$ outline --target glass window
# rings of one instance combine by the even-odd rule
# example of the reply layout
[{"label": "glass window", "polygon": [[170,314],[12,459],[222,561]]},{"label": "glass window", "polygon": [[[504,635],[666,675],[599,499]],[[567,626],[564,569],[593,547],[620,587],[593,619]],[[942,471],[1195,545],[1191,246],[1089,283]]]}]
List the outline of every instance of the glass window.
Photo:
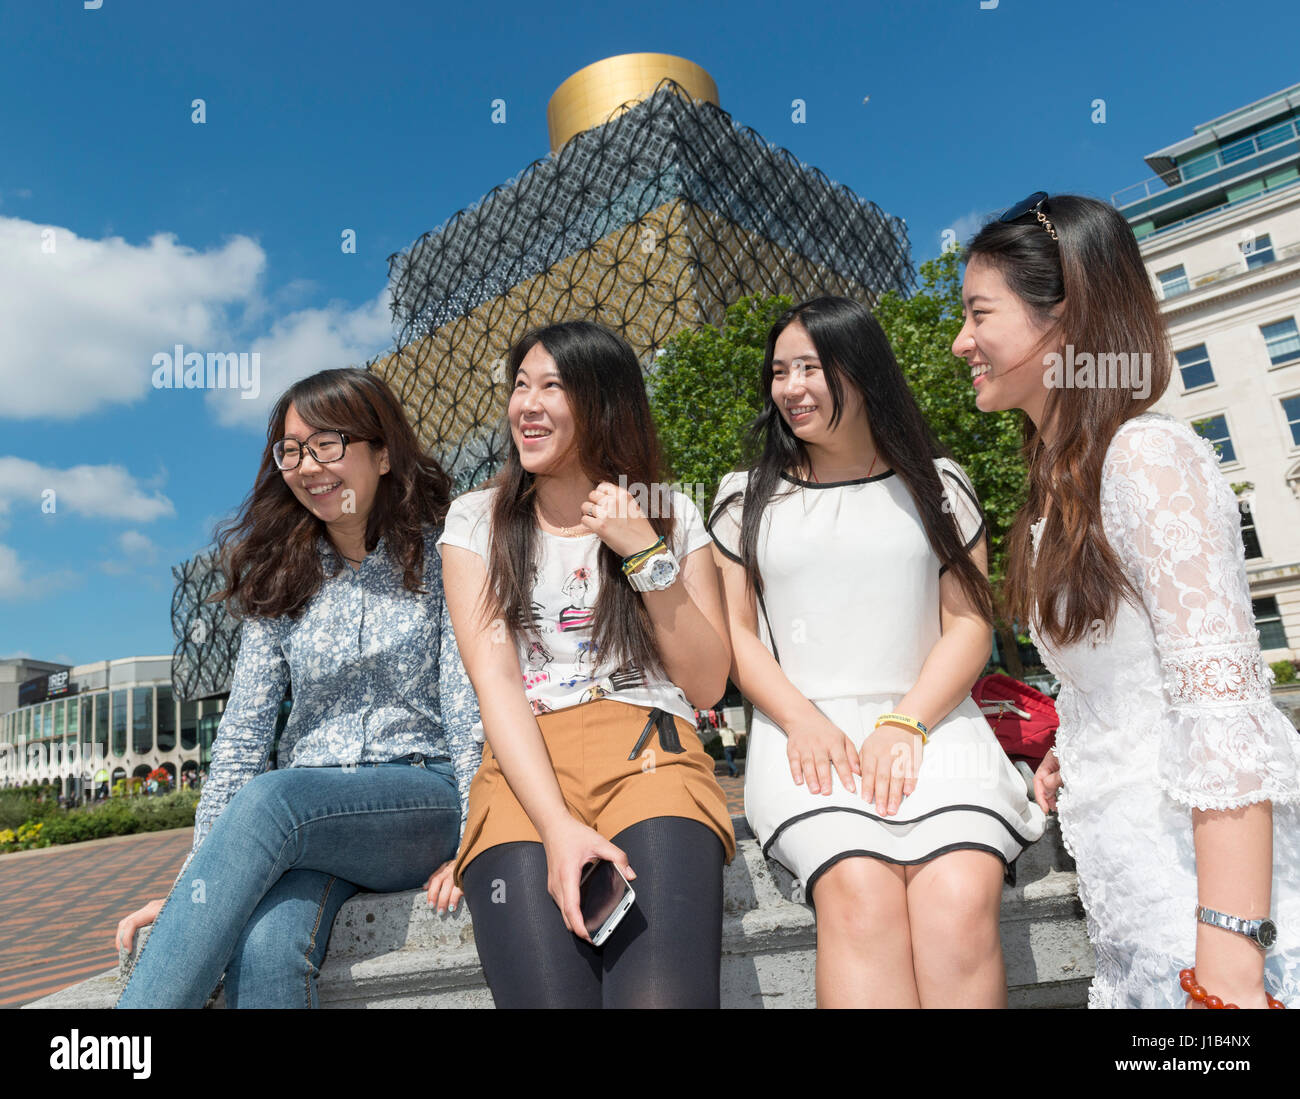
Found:
[{"label": "glass window", "polygon": [[75,698],[71,698],[67,700],[67,733],[72,736],[75,737],[79,730],[79,712],[80,708],[79,699]]},{"label": "glass window", "polygon": [[1240,522],[1242,539],[1245,550],[1245,558],[1250,559],[1259,558],[1263,556],[1256,529],[1250,504],[1244,501],[1239,501]]},{"label": "glass window", "polygon": [[157,747],[160,752],[170,752],[176,748],[176,731],[175,708],[171,686],[159,686],[157,690]]},{"label": "glass window", "polygon": [[1252,270],[1272,262],[1275,256],[1270,234],[1264,233],[1241,243],[1240,247],[1245,257],[1247,269]]},{"label": "glass window", "polygon": [[1175,357],[1181,374],[1184,391],[1213,383],[1215,378],[1205,345],[1203,344],[1185,350],[1176,352]]},{"label": "glass window", "polygon": [[149,753],[153,747],[153,724],[154,720],[153,703],[153,689],[146,687],[133,688],[132,743],[135,754]]},{"label": "glass window", "polygon": [[1260,327],[1261,332],[1264,336],[1272,365],[1277,365],[1300,357],[1300,335],[1294,317]]},{"label": "glass window", "polygon": [[181,703],[181,750],[192,751],[198,746],[198,703],[194,701]]},{"label": "glass window", "polygon": [[80,721],[79,729],[81,742],[85,744],[90,743],[93,733],[93,696],[83,696],[79,699]]},{"label": "glass window", "polygon": [[65,701],[61,700],[53,703],[53,735],[59,738],[63,737],[65,733],[65,717],[66,705]]},{"label": "glass window", "polygon": [[109,722],[110,700],[108,692],[102,692],[94,695],[94,744],[101,746],[103,752],[107,753],[109,742]]},{"label": "glass window", "polygon": [[1156,274],[1161,284],[1163,297],[1166,300],[1188,292],[1190,288],[1183,264]]},{"label": "glass window", "polygon": [[1300,446],[1300,395],[1282,398],[1281,402],[1284,413],[1287,419],[1294,445]]},{"label": "glass window", "polygon": [[1252,609],[1254,614],[1256,627],[1259,631],[1261,648],[1266,649],[1287,648],[1287,640],[1281,619],[1276,596],[1252,600]]},{"label": "glass window", "polygon": [[125,689],[112,691],[112,750],[115,755],[121,756],[126,754],[127,734],[127,693]]},{"label": "glass window", "polygon": [[1227,427],[1225,415],[1219,414],[1196,421],[1192,425],[1195,431],[1213,444],[1222,463],[1232,462],[1236,460],[1235,450]]}]

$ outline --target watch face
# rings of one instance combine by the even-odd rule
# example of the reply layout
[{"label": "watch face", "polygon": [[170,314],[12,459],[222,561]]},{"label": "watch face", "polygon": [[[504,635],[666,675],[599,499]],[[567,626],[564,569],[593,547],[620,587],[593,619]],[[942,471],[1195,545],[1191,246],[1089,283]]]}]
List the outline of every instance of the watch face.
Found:
[{"label": "watch face", "polygon": [[1260,944],[1265,947],[1271,947],[1276,941],[1277,934],[1275,924],[1270,920],[1266,919],[1261,922],[1257,932],[1257,938]]},{"label": "watch face", "polygon": [[650,581],[657,588],[664,588],[670,585],[676,577],[678,569],[674,561],[665,558],[654,561],[650,573]]}]

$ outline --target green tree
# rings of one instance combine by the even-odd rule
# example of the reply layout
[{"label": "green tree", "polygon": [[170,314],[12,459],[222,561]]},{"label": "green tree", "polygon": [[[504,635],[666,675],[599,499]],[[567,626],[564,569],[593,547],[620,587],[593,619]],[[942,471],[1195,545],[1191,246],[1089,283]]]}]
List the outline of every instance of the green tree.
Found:
[{"label": "green tree", "polygon": [[722,327],[682,331],[668,340],[647,377],[652,412],[670,474],[683,483],[705,485],[704,499],[711,505],[720,479],[740,463],[746,428],[764,406],[758,384],[768,332],[779,316],[793,304],[789,296],[748,296],[727,308]]}]

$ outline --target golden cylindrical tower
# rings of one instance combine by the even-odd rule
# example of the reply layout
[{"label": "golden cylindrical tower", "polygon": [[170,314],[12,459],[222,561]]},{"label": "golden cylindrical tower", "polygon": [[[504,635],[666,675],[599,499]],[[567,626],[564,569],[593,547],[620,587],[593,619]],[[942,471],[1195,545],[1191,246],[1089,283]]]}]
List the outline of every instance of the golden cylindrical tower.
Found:
[{"label": "golden cylindrical tower", "polygon": [[677,56],[655,53],[636,53],[615,56],[592,63],[567,78],[554,92],[548,104],[547,116],[551,150],[555,153],[574,135],[608,121],[630,102],[643,99],[652,93],[662,79],[671,78],[693,98],[719,105],[717,87],[711,76],[699,65]]}]

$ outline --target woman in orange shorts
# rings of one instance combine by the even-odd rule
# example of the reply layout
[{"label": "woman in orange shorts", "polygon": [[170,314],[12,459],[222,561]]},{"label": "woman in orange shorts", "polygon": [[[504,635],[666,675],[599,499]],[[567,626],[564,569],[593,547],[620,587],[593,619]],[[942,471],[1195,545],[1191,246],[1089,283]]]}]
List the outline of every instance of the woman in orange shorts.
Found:
[{"label": "woman in orange shorts", "polygon": [[[448,605],[465,666],[478,696],[487,746],[471,788],[467,823],[457,861],[429,879],[429,900],[444,909],[463,890],[470,906],[479,955],[497,1007],[718,1007],[721,946],[722,867],[736,846],[725,801],[694,726],[694,708],[713,706],[724,692],[731,655],[708,533],[693,502],[659,482],[660,456],[638,360],[626,341],[594,323],[567,322],[528,332],[511,351],[510,446],[505,468],[486,487],[453,501],[440,540]],[[579,908],[579,885],[585,864],[610,859],[633,884],[637,901],[600,948],[592,945]]]}]

